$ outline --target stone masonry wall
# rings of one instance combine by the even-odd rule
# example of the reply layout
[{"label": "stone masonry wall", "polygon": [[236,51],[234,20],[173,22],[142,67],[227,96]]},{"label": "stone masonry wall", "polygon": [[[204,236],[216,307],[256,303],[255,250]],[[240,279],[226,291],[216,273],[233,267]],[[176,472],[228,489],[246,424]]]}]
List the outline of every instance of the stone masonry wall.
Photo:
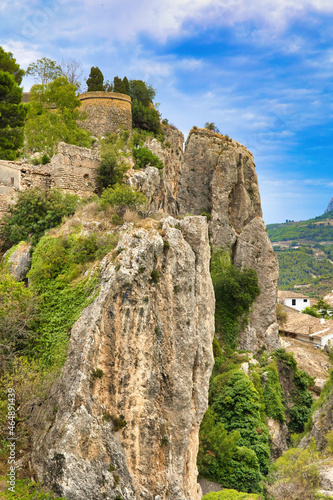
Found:
[{"label": "stone masonry wall", "polygon": [[86,121],[80,122],[81,127],[88,130],[95,136],[104,135],[109,132],[114,133],[120,128],[131,130],[132,124],[131,97],[125,94],[110,92],[88,92],[84,93],[79,96],[82,104],[81,110],[87,113]]}]

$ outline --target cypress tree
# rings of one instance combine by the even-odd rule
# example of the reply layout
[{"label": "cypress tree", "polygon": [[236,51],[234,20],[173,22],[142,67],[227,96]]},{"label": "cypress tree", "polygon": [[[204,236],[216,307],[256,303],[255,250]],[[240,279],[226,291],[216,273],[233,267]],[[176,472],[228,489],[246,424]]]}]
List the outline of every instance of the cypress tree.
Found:
[{"label": "cypress tree", "polygon": [[103,74],[99,68],[97,67],[92,67],[90,73],[89,77],[86,82],[88,87],[88,92],[97,91],[104,91],[105,89],[103,84],[104,80],[104,78]]}]

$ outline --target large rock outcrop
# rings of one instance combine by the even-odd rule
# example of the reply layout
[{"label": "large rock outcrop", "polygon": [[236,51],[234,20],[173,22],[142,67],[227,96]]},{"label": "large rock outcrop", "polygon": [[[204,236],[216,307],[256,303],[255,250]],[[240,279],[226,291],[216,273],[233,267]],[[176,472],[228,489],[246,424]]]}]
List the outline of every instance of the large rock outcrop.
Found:
[{"label": "large rock outcrop", "polygon": [[149,210],[154,213],[159,212],[163,212],[172,215],[177,215],[179,211],[177,200],[177,195],[179,186],[180,174],[182,170],[184,158],[183,148],[184,136],[179,130],[168,127],[165,127],[165,136],[163,144],[154,138],[149,137],[145,143],[144,146],[149,148],[165,165],[161,172],[156,167],[149,166],[143,170],[131,170],[127,172],[128,178],[128,184],[144,193],[148,200]]},{"label": "large rock outcrop", "polygon": [[247,328],[239,337],[239,344],[241,348],[254,351],[263,346],[272,349],[279,347],[278,332],[275,311],[278,276],[278,263],[267,234],[265,225],[263,221],[258,183],[253,156],[244,146],[229,138],[204,129],[197,129],[191,131],[186,143],[183,165],[179,177],[179,189],[177,193],[177,199],[181,213],[199,214],[203,212],[211,214],[209,225],[212,246],[232,253],[233,263],[241,268],[247,267],[256,269],[261,293],[254,305]]},{"label": "large rock outcrop", "polygon": [[208,385],[213,362],[212,341],[214,330],[214,296],[209,270],[210,252],[207,223],[205,217],[187,217],[180,221],[168,217],[162,224],[147,220],[141,228],[130,228],[122,236],[115,252],[107,255],[101,263],[101,280],[98,296],[86,309],[73,327],[67,360],[59,382],[54,385],[51,399],[34,413],[33,453],[32,461],[40,479],[57,494],[72,500],[124,499],[199,500],[201,496],[197,481],[196,462],[199,426],[207,406]]}]

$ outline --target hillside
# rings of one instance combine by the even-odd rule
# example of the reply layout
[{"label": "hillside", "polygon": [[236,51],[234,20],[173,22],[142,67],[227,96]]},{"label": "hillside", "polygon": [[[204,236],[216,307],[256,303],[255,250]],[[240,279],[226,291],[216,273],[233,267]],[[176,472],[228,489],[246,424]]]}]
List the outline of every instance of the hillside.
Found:
[{"label": "hillside", "polygon": [[306,292],[310,295],[322,296],[331,291],[333,284],[333,211],[328,212],[311,220],[295,222],[292,221],[281,224],[271,224],[267,226],[268,234],[278,258],[280,271],[279,274],[279,289],[306,288]]}]

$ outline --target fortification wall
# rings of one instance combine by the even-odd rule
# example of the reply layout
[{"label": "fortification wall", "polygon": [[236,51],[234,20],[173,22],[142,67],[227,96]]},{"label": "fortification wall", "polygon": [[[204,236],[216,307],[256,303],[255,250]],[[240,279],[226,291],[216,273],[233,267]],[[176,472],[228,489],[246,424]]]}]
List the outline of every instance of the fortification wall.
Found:
[{"label": "fortification wall", "polygon": [[4,160],[0,160],[0,184],[10,187],[20,189],[20,164],[17,162],[8,161]]},{"label": "fortification wall", "polygon": [[47,167],[51,177],[51,186],[65,191],[85,197],[93,194],[96,188],[97,170],[100,163],[100,157],[98,151],[62,143],[58,144],[58,154],[53,157],[50,164]]},{"label": "fortification wall", "polygon": [[93,134],[97,136],[116,132],[120,127],[128,130],[132,130],[132,120],[131,97],[125,94],[110,92],[88,92],[84,93],[79,96],[82,105],[81,110],[87,113],[86,121],[80,122],[80,126],[88,130]]}]

